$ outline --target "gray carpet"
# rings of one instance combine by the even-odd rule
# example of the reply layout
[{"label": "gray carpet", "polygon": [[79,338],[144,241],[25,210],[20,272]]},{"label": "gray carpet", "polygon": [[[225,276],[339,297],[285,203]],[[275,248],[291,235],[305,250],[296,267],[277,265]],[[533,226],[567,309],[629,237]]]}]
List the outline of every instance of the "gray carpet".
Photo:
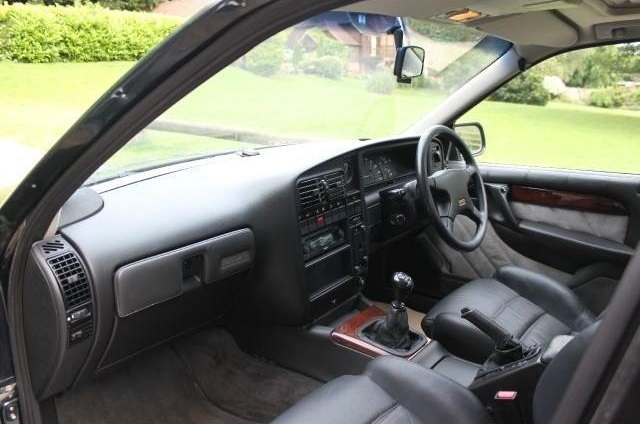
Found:
[{"label": "gray carpet", "polygon": [[55,400],[60,424],[93,423],[220,423],[240,424],[268,422],[302,397],[322,384],[318,381],[248,355],[239,349],[230,335],[222,330],[209,330],[145,354],[114,373],[74,389]]}]

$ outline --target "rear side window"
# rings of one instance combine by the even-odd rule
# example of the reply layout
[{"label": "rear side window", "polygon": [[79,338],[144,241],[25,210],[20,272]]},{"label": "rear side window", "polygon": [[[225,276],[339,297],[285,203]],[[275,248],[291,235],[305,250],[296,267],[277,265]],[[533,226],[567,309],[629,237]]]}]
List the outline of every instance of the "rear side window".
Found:
[{"label": "rear side window", "polygon": [[463,116],[458,122],[478,121],[483,125],[487,140],[486,152],[478,158],[479,162],[640,174],[640,142],[638,132],[640,125],[640,46],[632,43],[591,48],[566,53],[544,61],[514,79]]}]

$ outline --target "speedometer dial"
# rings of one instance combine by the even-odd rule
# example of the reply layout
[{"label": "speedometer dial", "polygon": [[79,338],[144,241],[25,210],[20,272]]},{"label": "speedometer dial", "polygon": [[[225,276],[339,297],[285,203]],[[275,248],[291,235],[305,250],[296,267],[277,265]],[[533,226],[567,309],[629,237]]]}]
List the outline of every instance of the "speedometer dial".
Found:
[{"label": "speedometer dial", "polygon": [[384,176],[382,171],[379,165],[373,159],[366,157],[363,160],[363,184],[373,184],[384,180]]}]

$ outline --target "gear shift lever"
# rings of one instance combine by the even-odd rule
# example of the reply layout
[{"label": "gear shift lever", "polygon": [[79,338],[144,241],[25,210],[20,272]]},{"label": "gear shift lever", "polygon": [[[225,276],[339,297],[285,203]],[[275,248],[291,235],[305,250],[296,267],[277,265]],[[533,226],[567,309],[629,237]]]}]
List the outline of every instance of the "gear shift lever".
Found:
[{"label": "gear shift lever", "polygon": [[400,272],[395,272],[392,276],[393,299],[385,317],[381,317],[364,328],[362,332],[367,338],[376,343],[385,347],[394,354],[404,355],[408,352],[414,351],[425,344],[425,338],[417,333],[410,331],[408,323],[408,315],[405,303],[408,299],[414,287],[413,279],[407,274]]},{"label": "gear shift lever", "polygon": [[411,293],[413,289],[414,285],[412,278],[408,275],[402,272],[395,272],[392,277],[392,281],[393,287],[394,298],[392,302],[392,306],[396,308],[404,308],[404,304],[407,300]]},{"label": "gear shift lever", "polygon": [[392,277],[392,282],[394,297],[391,303],[391,307],[387,311],[386,317],[376,325],[374,340],[386,346],[396,349],[410,344],[408,320],[408,314],[404,303],[408,298],[414,286],[412,278],[406,274],[401,272],[395,272]]}]

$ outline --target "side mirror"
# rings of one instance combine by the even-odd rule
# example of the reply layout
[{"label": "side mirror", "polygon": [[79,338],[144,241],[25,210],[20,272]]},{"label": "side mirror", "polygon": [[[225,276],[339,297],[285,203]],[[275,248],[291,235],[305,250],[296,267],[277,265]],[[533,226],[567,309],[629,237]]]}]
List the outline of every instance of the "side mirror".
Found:
[{"label": "side mirror", "polygon": [[456,132],[469,148],[471,152],[474,156],[478,156],[485,152],[486,146],[485,134],[482,125],[476,122],[471,123],[462,123],[454,125],[454,131]]},{"label": "side mirror", "polygon": [[396,76],[399,83],[410,83],[412,78],[420,77],[423,73],[425,55],[425,51],[423,48],[415,46],[406,46],[397,49],[394,70],[394,75]]}]

